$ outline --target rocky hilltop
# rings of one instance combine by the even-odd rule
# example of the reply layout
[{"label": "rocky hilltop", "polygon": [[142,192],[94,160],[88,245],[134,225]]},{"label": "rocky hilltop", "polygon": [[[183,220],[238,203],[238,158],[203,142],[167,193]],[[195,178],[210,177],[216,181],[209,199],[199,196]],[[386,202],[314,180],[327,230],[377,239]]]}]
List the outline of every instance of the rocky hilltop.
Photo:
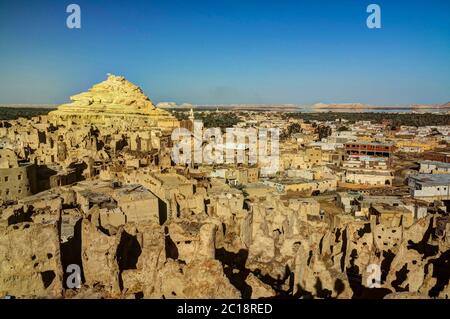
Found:
[{"label": "rocky hilltop", "polygon": [[49,120],[59,123],[69,121],[76,123],[82,122],[86,123],[103,124],[110,124],[116,120],[139,120],[143,123],[154,126],[173,127],[178,125],[176,119],[169,113],[154,106],[151,100],[145,95],[140,87],[126,80],[123,76],[118,76],[109,74],[106,80],[95,85],[87,91],[70,97],[71,103],[60,105],[57,110],[49,113]]}]

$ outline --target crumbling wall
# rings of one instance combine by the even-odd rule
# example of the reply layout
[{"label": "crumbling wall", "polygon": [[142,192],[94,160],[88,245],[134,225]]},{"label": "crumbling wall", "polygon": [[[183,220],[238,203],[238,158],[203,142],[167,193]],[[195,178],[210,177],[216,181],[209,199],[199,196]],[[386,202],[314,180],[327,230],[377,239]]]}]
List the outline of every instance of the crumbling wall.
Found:
[{"label": "crumbling wall", "polygon": [[82,239],[82,261],[85,280],[85,284],[91,287],[98,285],[102,286],[108,293],[115,294],[120,294],[119,279],[119,267],[116,258],[117,247],[120,241],[120,233],[111,236],[102,232],[93,224],[87,219],[83,219],[81,227]]},{"label": "crumbling wall", "polygon": [[15,224],[8,226],[0,226],[0,296],[11,295],[17,297],[57,298],[62,296],[62,280],[63,276],[60,258],[60,250],[57,224],[37,224],[25,222]]}]

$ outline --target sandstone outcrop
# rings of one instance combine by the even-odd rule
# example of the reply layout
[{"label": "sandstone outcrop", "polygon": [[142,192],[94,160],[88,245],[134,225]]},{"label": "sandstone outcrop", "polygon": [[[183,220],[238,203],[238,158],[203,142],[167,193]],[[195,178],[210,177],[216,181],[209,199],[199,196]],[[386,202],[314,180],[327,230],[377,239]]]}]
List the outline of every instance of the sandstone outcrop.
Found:
[{"label": "sandstone outcrop", "polygon": [[127,81],[124,77],[108,74],[108,78],[104,81],[95,85],[86,92],[71,96],[72,103],[60,105],[57,110],[49,113],[49,120],[57,124],[70,123],[85,123],[103,125],[114,125],[118,126],[129,125],[143,125],[164,128],[172,128],[178,126],[178,121],[168,112],[155,107],[151,101],[143,92],[141,88]]}]

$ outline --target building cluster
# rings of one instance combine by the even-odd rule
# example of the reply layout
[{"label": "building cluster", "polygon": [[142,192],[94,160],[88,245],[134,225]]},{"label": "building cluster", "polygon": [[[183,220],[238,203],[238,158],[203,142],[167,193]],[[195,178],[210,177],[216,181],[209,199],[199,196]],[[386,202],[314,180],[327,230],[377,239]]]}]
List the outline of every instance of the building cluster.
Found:
[{"label": "building cluster", "polygon": [[[179,127],[193,127],[195,115],[192,111],[188,120],[180,122],[169,112],[155,107],[139,88],[121,77],[109,75],[107,80],[92,87],[89,91],[72,97],[72,103],[63,105],[46,116],[0,122],[0,269],[0,296],[74,298],[254,298],[281,296],[335,298],[402,296],[450,298],[448,263],[450,247],[450,220],[448,213],[450,198],[450,125],[442,127],[401,127],[391,131],[388,122],[378,123],[363,121],[350,124],[346,120],[308,122],[275,112],[241,112],[236,128],[277,128],[281,131],[278,171],[262,175],[260,163],[204,163],[175,164],[171,155],[173,130]],[[368,265],[379,265],[381,277],[375,288],[369,280]],[[80,271],[79,284],[71,285],[76,269]],[[248,156],[248,146],[233,150]]]}]

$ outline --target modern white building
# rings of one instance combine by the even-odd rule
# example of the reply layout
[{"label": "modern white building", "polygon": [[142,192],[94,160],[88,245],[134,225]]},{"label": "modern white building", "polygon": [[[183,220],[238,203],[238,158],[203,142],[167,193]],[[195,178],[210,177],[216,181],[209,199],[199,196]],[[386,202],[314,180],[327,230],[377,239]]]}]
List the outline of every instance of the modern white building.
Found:
[{"label": "modern white building", "polygon": [[413,197],[416,198],[432,200],[438,199],[441,200],[450,200],[450,174],[420,174],[418,175],[409,177],[409,182],[410,192]]}]

